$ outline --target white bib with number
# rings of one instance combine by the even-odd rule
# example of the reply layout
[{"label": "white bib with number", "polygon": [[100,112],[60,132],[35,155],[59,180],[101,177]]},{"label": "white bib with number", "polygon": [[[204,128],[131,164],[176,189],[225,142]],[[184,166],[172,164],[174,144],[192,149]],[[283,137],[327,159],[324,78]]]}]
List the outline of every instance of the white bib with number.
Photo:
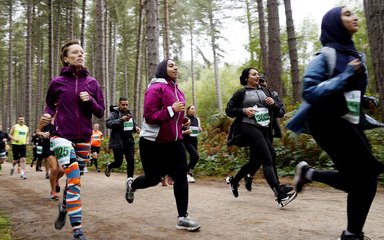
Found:
[{"label": "white bib with number", "polygon": [[345,92],[344,94],[349,112],[345,115],[342,117],[353,124],[358,124],[360,119],[360,107],[361,91],[357,90],[353,90],[355,91]]},{"label": "white bib with number", "polygon": [[133,129],[133,119],[131,118],[130,120],[123,123],[124,125],[124,131],[132,131]]},{"label": "white bib with number", "polygon": [[70,155],[73,148],[72,143],[72,142],[63,138],[62,138],[56,137],[58,138],[51,138],[51,147],[54,152],[59,164],[62,165],[69,164],[70,162]]},{"label": "white bib with number", "polygon": [[264,107],[258,107],[255,113],[255,117],[256,123],[264,127],[269,125],[270,121],[270,117],[268,109]]},{"label": "white bib with number", "polygon": [[40,153],[41,155],[43,151],[43,147],[38,145],[37,147],[36,145],[36,153],[40,155]]},{"label": "white bib with number", "polygon": [[199,128],[195,126],[190,126],[190,130],[192,131],[190,135],[192,137],[197,137],[199,134]]}]

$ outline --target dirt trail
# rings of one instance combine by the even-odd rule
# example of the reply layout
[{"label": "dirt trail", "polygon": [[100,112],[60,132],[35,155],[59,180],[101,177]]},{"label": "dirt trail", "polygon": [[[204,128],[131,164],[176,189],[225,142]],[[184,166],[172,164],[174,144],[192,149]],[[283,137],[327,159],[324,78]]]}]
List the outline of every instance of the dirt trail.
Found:
[{"label": "dirt trail", "polygon": [[[239,193],[239,198],[234,198],[224,181],[206,180],[197,179],[196,183],[190,184],[190,200],[189,209],[190,215],[201,223],[201,230],[197,232],[188,232],[175,229],[176,219],[176,209],[172,187],[157,186],[136,192],[134,204],[128,204],[124,198],[125,174],[112,173],[110,178],[105,177],[103,173],[91,172],[82,177],[83,225],[89,240],[130,239],[221,239],[244,239],[269,240],[273,239],[302,240],[335,240],[345,227],[346,216],[345,205],[346,194],[330,188],[307,187],[303,194],[299,195],[294,202],[282,209],[278,208],[271,191],[263,181],[259,181],[251,192],[247,192],[242,183]],[[49,185],[44,173],[38,173],[28,167],[27,174],[28,180],[20,180],[19,174],[9,175],[10,163],[3,164],[3,170],[0,177],[0,210],[9,215],[12,222],[13,239],[60,239],[72,239],[71,229],[68,219],[64,228],[59,231],[54,229],[53,223],[57,213],[58,202],[49,200]],[[365,227],[365,234],[374,240],[384,239],[384,190],[379,189]],[[64,178],[59,182],[64,186]]]}]

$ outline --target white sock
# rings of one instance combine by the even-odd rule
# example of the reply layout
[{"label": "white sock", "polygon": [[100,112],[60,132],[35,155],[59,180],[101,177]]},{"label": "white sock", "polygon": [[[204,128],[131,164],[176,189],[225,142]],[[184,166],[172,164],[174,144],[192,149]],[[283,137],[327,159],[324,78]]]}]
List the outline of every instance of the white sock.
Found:
[{"label": "white sock", "polygon": [[312,181],[312,177],[314,172],[314,169],[310,168],[306,171],[305,176],[305,178],[310,181]]}]

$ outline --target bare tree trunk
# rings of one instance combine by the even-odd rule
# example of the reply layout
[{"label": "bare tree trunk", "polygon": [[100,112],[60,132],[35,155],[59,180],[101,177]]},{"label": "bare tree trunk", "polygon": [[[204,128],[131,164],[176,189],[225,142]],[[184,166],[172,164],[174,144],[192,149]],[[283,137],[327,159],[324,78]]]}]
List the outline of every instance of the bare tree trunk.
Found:
[{"label": "bare tree trunk", "polygon": [[12,1],[9,1],[8,12],[8,23],[9,25],[8,36],[8,79],[7,84],[8,82],[7,95],[7,104],[8,108],[6,112],[7,117],[6,122],[6,126],[2,126],[4,127],[4,131],[7,131],[6,127],[7,128],[12,125],[14,119],[13,102],[14,97],[13,92],[13,82],[15,81],[12,81],[13,77],[13,67],[12,63],[13,59],[13,6]]},{"label": "bare tree trunk", "polygon": [[267,76],[269,75],[268,70],[269,70],[268,65],[268,50],[267,37],[265,22],[265,18],[263,0],[257,0],[258,17],[259,27],[259,33],[261,52],[261,60],[263,68],[263,70]]},{"label": "bare tree trunk", "polygon": [[48,8],[48,81],[50,81],[53,77],[53,51],[54,53],[53,46],[53,5],[52,0],[48,0],[48,4],[47,2]]},{"label": "bare tree trunk", "polygon": [[36,123],[32,126],[36,126],[39,119],[43,112],[44,103],[43,92],[42,86],[43,84],[43,58],[42,54],[44,53],[44,41],[40,41],[39,52],[41,54],[37,54],[37,75],[35,92],[34,97],[34,101],[33,101],[35,105],[34,123]]},{"label": "bare tree trunk", "polygon": [[23,112],[24,112],[26,123],[29,123],[32,119],[31,120],[32,98],[32,14],[33,2],[32,0],[28,0],[27,5],[27,23],[26,44],[26,50],[25,81],[25,86],[24,84],[25,90],[24,100],[25,102]]},{"label": "bare tree trunk", "polygon": [[159,32],[158,25],[159,27],[158,20],[158,0],[147,0],[146,3],[147,30],[146,32],[147,38],[147,53],[148,69],[147,74],[148,80],[155,76],[156,67],[159,61]]},{"label": "bare tree trunk", "polygon": [[69,8],[68,23],[68,27],[69,35],[70,39],[73,39],[74,37],[73,15],[74,15],[74,4],[73,0],[69,0]]},{"label": "bare tree trunk", "polygon": [[279,95],[282,96],[282,84],[281,77],[282,67],[280,33],[279,17],[278,4],[278,0],[267,0],[268,18],[268,46],[269,50],[268,55],[268,76],[267,76],[269,80],[268,84],[270,88],[278,92]]},{"label": "bare tree trunk", "polygon": [[140,100],[141,100],[142,78],[142,72],[143,54],[142,54],[144,38],[144,31],[145,9],[145,0],[141,0],[140,3],[138,30],[136,44],[137,53],[136,54],[135,80],[134,106],[134,113],[133,113],[135,117],[137,122],[140,123],[142,122],[142,116],[140,113],[141,105],[142,105]]},{"label": "bare tree trunk", "polygon": [[104,5],[103,10],[104,19],[103,24],[104,25],[103,29],[104,33],[103,32],[104,50],[103,75],[104,79],[103,79],[105,91],[104,90],[105,98],[105,102],[106,106],[110,106],[112,103],[111,104],[110,91],[110,87],[109,68],[110,59],[109,50],[109,40],[110,42],[109,36],[109,32],[108,25],[109,21],[108,14],[108,8],[107,1],[103,0]]},{"label": "bare tree trunk", "polygon": [[197,107],[196,90],[195,82],[194,69],[194,53],[193,48],[194,48],[193,28],[193,24],[192,24],[189,26],[190,30],[190,45],[191,69],[191,74],[192,92],[193,104],[196,108]]},{"label": "bare tree trunk", "polygon": [[111,93],[111,103],[114,103],[116,100],[116,68],[117,56],[116,51],[117,45],[116,41],[117,41],[116,27],[116,23],[112,23],[111,31],[111,35],[110,40],[112,44],[111,45],[110,51],[111,53],[111,63],[110,70],[111,68],[110,75]]},{"label": "bare tree trunk", "polygon": [[294,24],[292,16],[291,1],[289,0],[284,0],[284,1],[286,20],[287,29],[288,41],[289,52],[291,68],[292,96],[292,100],[293,100],[292,104],[294,104],[301,101],[301,89],[300,72],[298,60],[297,45],[295,30]]},{"label": "bare tree trunk", "polygon": [[383,83],[384,75],[384,71],[383,73],[384,65],[384,51],[383,36],[382,34],[384,30],[384,14],[383,16],[384,8],[384,2],[381,0],[364,0],[364,6],[367,24],[367,29],[372,61],[374,76],[376,81],[376,85],[380,95],[380,103],[381,119],[384,119],[384,81]]},{"label": "bare tree trunk", "polygon": [[95,63],[94,67],[95,71],[95,77],[99,82],[100,86],[104,93],[106,92],[104,87],[105,81],[105,43],[104,20],[105,22],[104,16],[105,18],[104,11],[105,11],[104,6],[104,1],[102,0],[96,0],[96,34],[95,49],[97,49],[97,51],[95,51]]},{"label": "bare tree trunk", "polygon": [[163,43],[164,59],[169,59],[170,57],[170,43],[169,32],[170,34],[169,25],[169,7],[168,0],[163,0],[164,8],[164,20],[163,39]]},{"label": "bare tree trunk", "polygon": [[252,45],[252,40],[253,36],[252,29],[253,27],[251,15],[250,3],[249,1],[251,0],[245,0],[246,6],[246,17],[247,21],[248,33],[249,39],[248,37],[249,44],[250,62],[253,63],[254,63],[255,59],[254,52],[255,54],[254,49]]},{"label": "bare tree trunk", "polygon": [[86,0],[83,0],[82,3],[82,11],[81,26],[81,30],[80,37],[81,45],[84,49],[85,45],[85,27],[86,11]]}]

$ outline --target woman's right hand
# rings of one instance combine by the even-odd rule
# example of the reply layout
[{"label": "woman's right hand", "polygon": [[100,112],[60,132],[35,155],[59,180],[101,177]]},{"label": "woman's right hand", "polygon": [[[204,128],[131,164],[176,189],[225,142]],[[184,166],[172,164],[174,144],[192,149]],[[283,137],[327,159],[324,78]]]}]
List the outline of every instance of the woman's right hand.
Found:
[{"label": "woman's right hand", "polygon": [[185,111],[185,107],[184,103],[180,101],[177,101],[172,104],[172,109],[176,112],[178,112]]},{"label": "woman's right hand", "polygon": [[246,116],[250,118],[252,118],[255,114],[256,111],[254,107],[247,107],[249,108],[244,108],[243,111]]}]

